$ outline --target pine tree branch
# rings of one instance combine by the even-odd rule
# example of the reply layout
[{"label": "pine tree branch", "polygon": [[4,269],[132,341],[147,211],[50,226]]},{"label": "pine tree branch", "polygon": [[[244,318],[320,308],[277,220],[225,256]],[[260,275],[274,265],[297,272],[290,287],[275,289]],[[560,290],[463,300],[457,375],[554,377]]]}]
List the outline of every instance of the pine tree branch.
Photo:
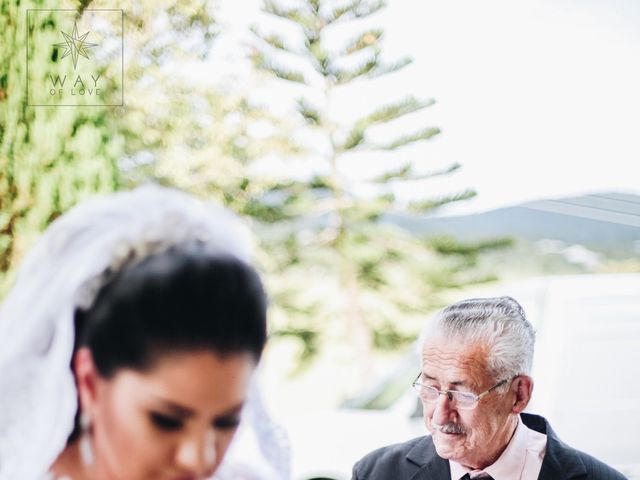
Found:
[{"label": "pine tree branch", "polygon": [[[385,106],[377,110],[365,117],[357,121],[354,125],[343,145],[339,147],[340,152],[363,146],[365,139],[365,132],[371,125],[391,121],[407,114],[412,113],[433,104],[433,100],[423,101],[419,101],[413,97],[409,97],[395,104]],[[411,136],[401,138],[390,144],[385,146],[374,148],[390,149],[394,149],[404,144],[424,139],[435,134],[430,128],[429,133],[425,130]]]},{"label": "pine tree branch", "polygon": [[297,102],[297,106],[298,110],[308,124],[315,126],[319,126],[322,122],[322,117],[320,111],[313,106],[306,100],[304,98],[300,98]]},{"label": "pine tree branch", "polygon": [[385,173],[371,180],[374,183],[385,184],[392,180],[403,179],[407,179],[411,173],[413,168],[411,163],[407,163],[398,169],[391,171]]},{"label": "pine tree branch", "polygon": [[456,171],[462,166],[458,163],[455,163],[443,169],[422,174],[418,175],[412,175],[407,178],[409,180],[423,180],[447,175]]},{"label": "pine tree branch", "polygon": [[433,127],[429,127],[415,133],[401,137],[387,144],[381,145],[377,145],[373,148],[383,150],[394,150],[403,146],[420,141],[429,139],[436,135],[440,133],[440,129]]},{"label": "pine tree branch", "polygon": [[264,67],[265,70],[269,71],[276,76],[281,79],[306,85],[306,80],[302,73],[291,70],[286,70],[279,67],[273,64],[271,64]]},{"label": "pine tree branch", "polygon": [[323,17],[327,24],[332,24],[345,19],[349,18],[348,15],[352,12],[353,4],[357,2],[351,2],[353,3],[340,7],[334,9]]},{"label": "pine tree branch", "polygon": [[436,102],[431,99],[423,101],[418,100],[414,97],[408,97],[397,103],[384,106],[378,109],[356,122],[358,126],[365,129],[373,124],[388,122],[394,120],[407,114],[415,112],[432,105]]},{"label": "pine tree branch", "polygon": [[335,68],[331,70],[332,75],[334,76],[338,85],[342,85],[361,77],[367,76],[371,72],[378,66],[378,59],[376,54],[374,57],[361,64],[361,65],[351,70]]},{"label": "pine tree branch", "polygon": [[281,67],[274,62],[266,58],[267,57],[263,53],[256,50],[252,56],[252,60],[255,67],[268,72],[281,79],[306,85],[306,80],[304,76],[301,72]]},{"label": "pine tree branch", "polygon": [[304,24],[299,24],[302,26],[306,44],[308,45],[316,43],[320,41],[321,34],[323,29],[325,25],[322,23],[316,22],[312,19],[310,19]]},{"label": "pine tree branch", "polygon": [[296,24],[302,28],[307,44],[312,45],[319,42],[324,29],[327,25],[323,18],[317,13],[310,12],[312,13],[300,17]]},{"label": "pine tree branch", "polygon": [[359,34],[350,40],[343,49],[340,55],[349,55],[375,45],[379,42],[385,32],[380,29],[370,29]]},{"label": "pine tree branch", "polygon": [[288,9],[280,7],[277,3],[271,0],[265,0],[262,10],[267,13],[277,16],[281,18],[293,21],[299,23],[304,17],[303,12],[298,8],[292,8]]},{"label": "pine tree branch", "polygon": [[356,79],[362,78],[373,79],[391,73],[395,72],[403,68],[412,63],[412,59],[407,57],[394,63],[384,65],[379,62],[380,51],[378,47],[370,59],[364,62],[359,66],[352,70],[342,69],[333,69],[331,72],[336,79],[338,85],[344,84]]},{"label": "pine tree branch", "polygon": [[406,57],[393,63],[378,66],[375,70],[369,73],[368,78],[375,78],[398,71],[407,66],[413,62],[412,58]]},{"label": "pine tree branch", "polygon": [[476,192],[469,189],[462,192],[450,195],[442,196],[438,198],[429,200],[414,202],[410,204],[408,209],[413,212],[423,214],[421,213],[426,213],[433,209],[438,208],[447,204],[460,201],[470,199],[476,196]]},{"label": "pine tree branch", "polygon": [[446,236],[433,238],[428,241],[429,246],[439,253],[446,255],[462,255],[464,256],[475,255],[485,251],[501,249],[511,246],[513,243],[513,238],[505,237],[476,242],[467,242],[463,243],[458,241],[452,237]]},{"label": "pine tree branch", "polygon": [[336,149],[339,152],[344,152],[348,150],[351,150],[362,145],[365,140],[364,129],[354,127],[351,131],[346,139],[342,145],[338,145]]},{"label": "pine tree branch", "polygon": [[256,25],[250,27],[251,32],[263,41],[275,49],[289,53],[298,54],[299,52],[295,49],[287,45],[283,38],[281,36],[274,34],[266,34],[261,32]]},{"label": "pine tree branch", "polygon": [[373,198],[364,199],[360,199],[353,201],[347,217],[348,218],[348,222],[352,224],[366,222],[364,223],[377,222],[383,214],[391,209],[395,201],[395,195],[389,192],[385,192],[378,195]]},{"label": "pine tree branch", "polygon": [[316,16],[316,17],[320,15],[320,8],[321,4],[320,0],[306,0],[306,1],[308,5],[311,9],[314,16]]},{"label": "pine tree branch", "polygon": [[309,40],[308,37],[305,41],[305,45],[309,54],[311,55],[312,63],[313,68],[321,75],[324,77],[330,75],[330,60],[328,52],[322,48],[322,46],[319,40]]},{"label": "pine tree branch", "polygon": [[375,13],[386,6],[386,2],[383,0],[371,1],[355,0],[344,6],[336,8],[323,18],[328,25],[336,22],[361,18],[369,16]]}]

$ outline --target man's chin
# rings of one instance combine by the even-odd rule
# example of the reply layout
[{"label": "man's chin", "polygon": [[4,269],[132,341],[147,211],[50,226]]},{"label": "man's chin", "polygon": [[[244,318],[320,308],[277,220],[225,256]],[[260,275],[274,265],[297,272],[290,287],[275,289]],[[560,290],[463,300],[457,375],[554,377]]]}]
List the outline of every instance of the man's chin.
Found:
[{"label": "man's chin", "polygon": [[434,431],[432,434],[433,442],[436,450],[439,456],[446,459],[452,459],[455,455],[456,449],[458,451],[464,439],[464,434],[449,434],[438,431]]}]

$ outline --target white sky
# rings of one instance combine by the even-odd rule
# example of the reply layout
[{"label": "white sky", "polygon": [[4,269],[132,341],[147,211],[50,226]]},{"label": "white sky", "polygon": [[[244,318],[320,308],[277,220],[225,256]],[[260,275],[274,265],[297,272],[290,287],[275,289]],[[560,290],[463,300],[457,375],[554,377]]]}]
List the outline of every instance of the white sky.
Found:
[{"label": "white sky", "polygon": [[[633,0],[450,0],[390,0],[390,6],[373,22],[386,28],[383,50],[392,58],[409,54],[415,61],[413,65],[383,82],[338,94],[336,116],[350,119],[379,106],[382,99],[397,100],[408,92],[422,98],[435,98],[437,105],[401,124],[406,133],[430,124],[443,129],[438,139],[408,151],[428,171],[456,161],[463,165],[458,173],[399,192],[408,196],[473,188],[479,192],[478,198],[449,210],[454,213],[483,210],[540,198],[609,191],[640,193],[640,2]],[[258,16],[259,2],[255,0],[223,0],[221,20],[227,23],[227,36],[219,41],[216,74],[233,71],[242,76],[243,68],[237,61],[241,56],[237,46],[250,23],[261,23]],[[374,165],[355,161],[349,174],[365,176]],[[276,99],[291,92],[271,89],[268,95]]]}]

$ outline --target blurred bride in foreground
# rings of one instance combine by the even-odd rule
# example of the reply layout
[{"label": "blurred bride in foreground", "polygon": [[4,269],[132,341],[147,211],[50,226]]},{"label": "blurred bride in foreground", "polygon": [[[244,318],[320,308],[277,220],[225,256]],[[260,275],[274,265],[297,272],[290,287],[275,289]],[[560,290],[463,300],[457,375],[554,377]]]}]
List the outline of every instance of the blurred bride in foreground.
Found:
[{"label": "blurred bride in foreground", "polygon": [[[260,278],[250,263],[249,233],[234,215],[180,192],[155,186],[144,187],[86,201],[53,222],[23,262],[15,284],[0,310],[0,480],[197,480],[217,474],[223,479],[288,479],[288,450],[285,436],[273,425],[263,410],[252,379],[266,340],[266,301]],[[243,442],[239,437],[236,457],[219,468],[239,424],[257,448],[245,454],[253,461],[241,463]]]}]

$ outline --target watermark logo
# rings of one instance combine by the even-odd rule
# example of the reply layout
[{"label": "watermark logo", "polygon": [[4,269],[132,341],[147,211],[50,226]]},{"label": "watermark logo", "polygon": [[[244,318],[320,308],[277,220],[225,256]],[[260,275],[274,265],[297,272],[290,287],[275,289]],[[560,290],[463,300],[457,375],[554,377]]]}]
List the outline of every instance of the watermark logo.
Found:
[{"label": "watermark logo", "polygon": [[74,22],[74,26],[73,33],[70,35],[61,30],[61,34],[65,37],[65,42],[55,44],[52,46],[66,48],[61,58],[63,59],[68,56],[71,55],[73,61],[74,69],[76,71],[79,55],[89,59],[88,49],[98,46],[96,43],[90,43],[85,40],[89,33],[87,32],[81,36],[79,36],[76,22]]},{"label": "watermark logo", "polygon": [[27,105],[32,106],[122,106],[124,97],[123,10],[84,10],[79,17],[76,10],[31,9],[27,11]]}]

